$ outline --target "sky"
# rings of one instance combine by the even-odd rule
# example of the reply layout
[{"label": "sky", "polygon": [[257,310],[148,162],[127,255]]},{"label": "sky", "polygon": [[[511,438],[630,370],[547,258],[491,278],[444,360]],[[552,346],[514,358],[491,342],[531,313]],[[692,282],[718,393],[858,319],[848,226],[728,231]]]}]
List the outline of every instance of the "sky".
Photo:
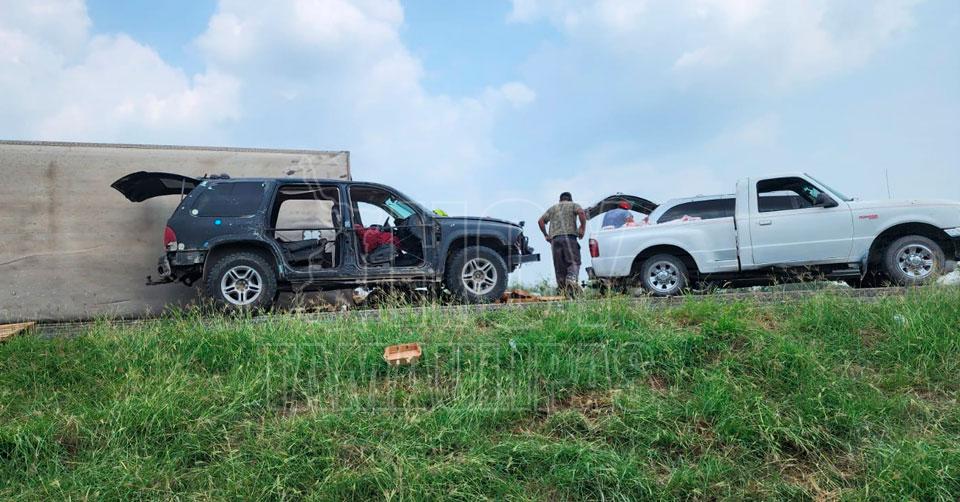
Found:
[{"label": "sky", "polygon": [[658,201],[699,194],[730,193],[738,177],[802,170],[857,198],[887,198],[886,174],[894,198],[960,198],[960,3],[956,0],[363,0],[124,0],[0,0],[0,139],[114,142],[350,150],[353,178],[388,183],[430,207],[456,214],[484,215],[526,221],[532,243],[548,260],[515,274],[514,281],[535,282],[550,275],[548,248],[536,229],[536,218],[565,190],[585,206],[618,191]]}]

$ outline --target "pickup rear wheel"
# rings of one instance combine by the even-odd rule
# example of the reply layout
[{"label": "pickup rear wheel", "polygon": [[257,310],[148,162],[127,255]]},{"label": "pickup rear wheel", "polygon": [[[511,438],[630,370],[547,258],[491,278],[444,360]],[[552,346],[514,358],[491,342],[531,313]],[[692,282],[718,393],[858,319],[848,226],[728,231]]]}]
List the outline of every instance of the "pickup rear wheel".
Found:
[{"label": "pickup rear wheel", "polygon": [[224,308],[236,310],[251,310],[268,309],[273,303],[277,293],[277,280],[272,266],[261,254],[248,251],[240,251],[224,255],[211,265],[204,283],[204,291],[215,303]]},{"label": "pickup rear wheel", "polygon": [[935,280],[939,272],[943,270],[945,262],[944,254],[940,246],[929,238],[917,235],[901,237],[889,245],[884,254],[884,271],[890,280],[898,285],[905,286],[922,285]]},{"label": "pickup rear wheel", "polygon": [[644,261],[640,270],[640,281],[643,288],[648,292],[656,296],[672,296],[681,293],[688,284],[688,271],[682,260],[673,255],[665,254],[657,254]]},{"label": "pickup rear wheel", "polygon": [[464,302],[471,303],[488,303],[499,299],[507,288],[508,274],[505,261],[496,251],[484,246],[470,246],[458,251],[451,257],[446,270],[444,282],[448,290]]}]

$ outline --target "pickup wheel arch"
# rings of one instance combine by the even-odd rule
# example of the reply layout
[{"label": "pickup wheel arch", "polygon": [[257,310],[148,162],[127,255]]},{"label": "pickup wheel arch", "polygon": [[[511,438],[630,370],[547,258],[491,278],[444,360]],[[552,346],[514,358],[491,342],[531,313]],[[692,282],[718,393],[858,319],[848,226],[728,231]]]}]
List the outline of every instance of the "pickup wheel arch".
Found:
[{"label": "pickup wheel arch", "polygon": [[879,270],[884,257],[884,253],[888,246],[898,239],[910,235],[919,235],[932,240],[944,250],[952,249],[950,239],[942,229],[927,223],[912,222],[898,224],[886,229],[876,236],[870,246],[866,260],[866,270]]},{"label": "pickup wheel arch", "polygon": [[647,248],[642,251],[635,257],[631,266],[630,277],[633,278],[638,275],[644,262],[649,258],[659,254],[667,254],[675,256],[681,260],[686,267],[692,281],[699,276],[699,269],[692,255],[685,250],[677,246],[671,245],[656,245]]}]

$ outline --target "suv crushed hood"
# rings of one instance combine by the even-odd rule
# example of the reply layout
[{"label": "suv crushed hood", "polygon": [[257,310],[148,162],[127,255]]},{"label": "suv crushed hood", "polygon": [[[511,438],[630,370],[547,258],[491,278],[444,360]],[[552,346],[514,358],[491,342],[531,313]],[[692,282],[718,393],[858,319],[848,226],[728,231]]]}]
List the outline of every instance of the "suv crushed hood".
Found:
[{"label": "suv crushed hood", "polygon": [[169,173],[140,171],[124,176],[110,185],[132,202],[141,202],[151,198],[167,195],[185,195],[189,193],[199,184],[199,180],[182,175]]},{"label": "suv crushed hood", "polygon": [[470,223],[477,224],[488,224],[505,225],[520,228],[520,224],[501,219],[485,217],[459,216],[445,216],[443,217],[435,217],[438,221],[450,223],[462,222],[466,224]]},{"label": "suv crushed hood", "polygon": [[643,214],[648,215],[654,211],[659,205],[646,199],[636,196],[619,193],[605,198],[585,210],[586,214],[588,220],[596,217],[611,210],[618,208],[620,203],[625,201],[631,204],[630,210]]}]

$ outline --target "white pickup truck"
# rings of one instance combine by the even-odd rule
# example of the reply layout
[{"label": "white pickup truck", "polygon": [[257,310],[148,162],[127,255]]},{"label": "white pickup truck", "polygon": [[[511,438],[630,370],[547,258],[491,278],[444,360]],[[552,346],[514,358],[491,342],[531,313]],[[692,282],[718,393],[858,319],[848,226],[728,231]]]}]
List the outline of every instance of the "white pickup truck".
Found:
[{"label": "white pickup truck", "polygon": [[632,211],[647,215],[644,221],[615,228],[610,225],[592,233],[589,243],[592,265],[586,270],[591,279],[604,286],[623,288],[639,285],[650,293],[663,296],[674,295],[695,284],[759,285],[808,278],[840,279],[854,286],[877,283],[883,279],[899,285],[922,285],[955,268],[960,254],[960,202],[933,200],[903,200],[863,201],[852,199],[803,173],[741,179],[734,194],[673,200],[660,206],[638,197],[621,194],[611,196],[586,210],[590,220],[628,203]]}]

